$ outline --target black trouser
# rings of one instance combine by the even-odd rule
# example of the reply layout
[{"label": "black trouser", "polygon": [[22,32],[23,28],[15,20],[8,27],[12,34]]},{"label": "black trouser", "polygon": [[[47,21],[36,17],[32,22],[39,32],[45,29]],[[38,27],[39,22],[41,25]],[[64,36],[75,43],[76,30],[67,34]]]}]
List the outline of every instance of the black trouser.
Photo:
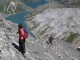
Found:
[{"label": "black trouser", "polygon": [[21,40],[19,38],[19,44],[21,53],[25,53],[25,39]]},{"label": "black trouser", "polygon": [[49,42],[52,43],[53,40],[50,40],[49,38]]}]

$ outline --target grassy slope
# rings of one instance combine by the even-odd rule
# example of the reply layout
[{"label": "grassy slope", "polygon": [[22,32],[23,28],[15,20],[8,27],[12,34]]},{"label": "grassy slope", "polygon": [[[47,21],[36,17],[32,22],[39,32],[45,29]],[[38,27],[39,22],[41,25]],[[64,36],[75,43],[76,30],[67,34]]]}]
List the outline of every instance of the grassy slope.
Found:
[{"label": "grassy slope", "polygon": [[[16,9],[15,13],[25,11],[32,11],[33,9],[28,6],[27,6],[19,0],[13,0],[13,2],[15,2],[17,6]],[[0,4],[0,12],[4,12],[4,5]],[[11,12],[11,9],[8,9],[10,10],[5,12],[6,14],[10,14],[8,13]],[[10,2],[6,3],[6,4],[8,8],[9,3]]]},{"label": "grassy slope", "polygon": [[66,42],[72,43],[74,40],[74,39],[78,37],[80,35],[77,33],[72,33],[67,37]]}]

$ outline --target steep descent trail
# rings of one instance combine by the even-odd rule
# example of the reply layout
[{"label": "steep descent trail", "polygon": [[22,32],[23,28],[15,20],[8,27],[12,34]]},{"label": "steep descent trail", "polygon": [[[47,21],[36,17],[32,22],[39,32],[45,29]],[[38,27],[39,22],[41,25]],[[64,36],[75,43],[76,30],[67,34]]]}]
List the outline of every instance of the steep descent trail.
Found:
[{"label": "steep descent trail", "polygon": [[79,52],[72,47],[71,48],[70,44],[64,42],[60,40],[60,41],[56,39],[53,41],[53,45],[50,46],[50,45],[46,43],[46,39],[42,38],[43,39],[35,39],[29,38],[29,40],[27,40],[28,46],[27,50],[28,49],[27,53],[28,52],[34,59],[35,57],[35,60],[39,59],[40,58],[43,60],[80,60],[80,56],[79,58],[80,54],[80,52]]}]

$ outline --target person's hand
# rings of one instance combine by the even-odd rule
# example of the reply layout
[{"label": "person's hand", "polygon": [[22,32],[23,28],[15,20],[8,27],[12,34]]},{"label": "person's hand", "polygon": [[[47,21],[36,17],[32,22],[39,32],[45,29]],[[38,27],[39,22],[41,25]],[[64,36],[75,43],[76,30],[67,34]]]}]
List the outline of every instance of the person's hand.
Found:
[{"label": "person's hand", "polygon": [[14,34],[15,37],[17,34]]}]

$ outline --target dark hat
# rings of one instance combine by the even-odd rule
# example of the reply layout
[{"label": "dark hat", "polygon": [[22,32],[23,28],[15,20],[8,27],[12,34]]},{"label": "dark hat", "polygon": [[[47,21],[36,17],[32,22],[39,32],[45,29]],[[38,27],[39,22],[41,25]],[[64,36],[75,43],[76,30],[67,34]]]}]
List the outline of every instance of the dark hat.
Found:
[{"label": "dark hat", "polygon": [[22,24],[18,24],[18,27],[22,28],[23,27]]}]

